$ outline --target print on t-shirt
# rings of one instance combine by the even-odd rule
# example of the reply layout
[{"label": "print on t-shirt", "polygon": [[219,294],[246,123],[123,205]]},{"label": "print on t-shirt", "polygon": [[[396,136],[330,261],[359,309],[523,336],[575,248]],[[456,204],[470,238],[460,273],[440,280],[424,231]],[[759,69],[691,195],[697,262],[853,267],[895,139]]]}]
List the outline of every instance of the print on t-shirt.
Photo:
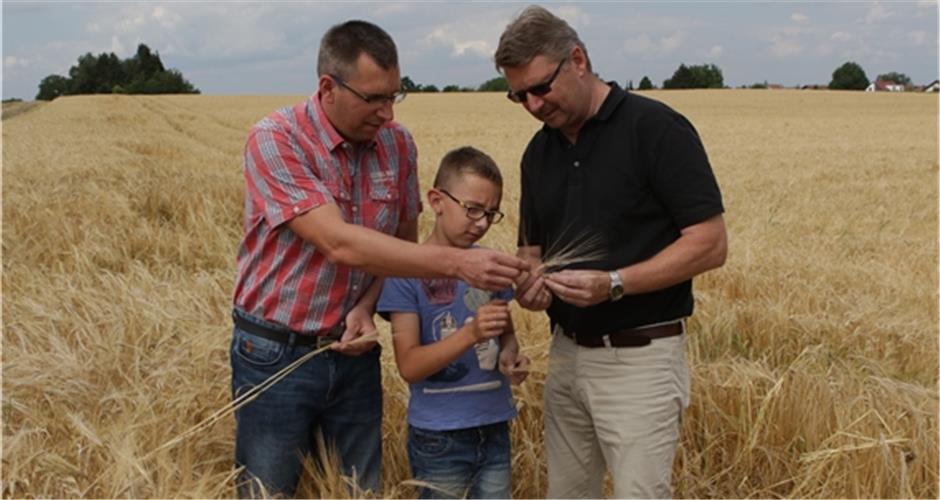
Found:
[{"label": "print on t-shirt", "polygon": [[[436,343],[453,334],[457,329],[457,321],[450,311],[444,311],[436,316],[433,320],[433,336]],[[434,374],[428,377],[428,381],[441,382],[452,382],[460,380],[469,372],[469,368],[458,359],[447,365],[445,368]]]}]

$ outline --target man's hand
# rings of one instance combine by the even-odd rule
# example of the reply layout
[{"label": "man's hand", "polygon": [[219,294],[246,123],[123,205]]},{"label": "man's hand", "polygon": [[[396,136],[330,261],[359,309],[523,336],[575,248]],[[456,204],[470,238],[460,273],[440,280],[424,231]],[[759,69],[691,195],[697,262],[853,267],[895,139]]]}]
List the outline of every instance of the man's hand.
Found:
[{"label": "man's hand", "polygon": [[371,308],[360,307],[356,306],[346,315],[346,328],[339,342],[336,342],[331,345],[331,349],[349,356],[357,356],[372,349],[376,344],[376,340],[367,341],[352,343],[352,341],[363,336],[372,335],[376,334],[376,328],[373,319],[373,313]]},{"label": "man's hand", "polygon": [[530,359],[526,356],[518,353],[518,349],[512,348],[501,350],[499,358],[499,371],[510,379],[511,384],[516,385],[521,384],[526,378],[528,374],[528,368],[530,364]]},{"label": "man's hand", "polygon": [[535,274],[528,272],[522,272],[516,281],[516,293],[515,297],[520,306],[529,310],[536,311],[541,311],[546,309],[550,306],[552,299],[551,291],[547,288],[544,276]]},{"label": "man's hand", "polygon": [[475,248],[463,251],[457,272],[459,278],[476,288],[492,291],[498,291],[511,286],[520,273],[529,269],[530,265],[520,258],[489,249]]},{"label": "man's hand", "polygon": [[560,300],[579,307],[588,307],[610,299],[610,275],[607,271],[589,270],[564,270],[549,274],[545,276],[546,285]]},{"label": "man's hand", "polygon": [[484,305],[480,306],[470,325],[470,332],[477,343],[501,335],[508,327],[510,323],[510,316],[508,304],[502,300],[494,300]]}]

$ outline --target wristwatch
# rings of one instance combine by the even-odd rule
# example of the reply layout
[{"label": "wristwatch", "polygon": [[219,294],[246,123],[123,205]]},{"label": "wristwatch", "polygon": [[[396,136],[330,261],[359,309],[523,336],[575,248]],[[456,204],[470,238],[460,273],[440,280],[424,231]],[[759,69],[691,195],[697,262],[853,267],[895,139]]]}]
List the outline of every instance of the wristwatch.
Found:
[{"label": "wristwatch", "polygon": [[617,271],[609,271],[610,283],[610,288],[609,293],[611,302],[616,301],[622,298],[624,293],[623,284],[621,277]]}]

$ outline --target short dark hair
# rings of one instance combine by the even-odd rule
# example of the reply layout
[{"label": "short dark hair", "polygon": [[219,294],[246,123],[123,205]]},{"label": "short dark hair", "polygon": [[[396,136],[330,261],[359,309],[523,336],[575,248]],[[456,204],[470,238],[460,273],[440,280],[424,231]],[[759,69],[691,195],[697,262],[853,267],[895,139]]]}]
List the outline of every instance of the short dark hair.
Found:
[{"label": "short dark hair", "polygon": [[433,184],[435,188],[442,188],[446,189],[450,187],[458,175],[470,173],[491,181],[502,190],[503,183],[502,177],[498,167],[493,159],[485,153],[471,146],[463,146],[447,153],[442,159]]},{"label": "short dark hair", "polygon": [[357,60],[363,51],[372,58],[383,70],[387,70],[398,65],[397,48],[389,34],[375,24],[359,20],[351,20],[332,27],[325,33],[321,41],[318,58],[317,72],[319,76],[334,74],[342,78],[351,78]]}]

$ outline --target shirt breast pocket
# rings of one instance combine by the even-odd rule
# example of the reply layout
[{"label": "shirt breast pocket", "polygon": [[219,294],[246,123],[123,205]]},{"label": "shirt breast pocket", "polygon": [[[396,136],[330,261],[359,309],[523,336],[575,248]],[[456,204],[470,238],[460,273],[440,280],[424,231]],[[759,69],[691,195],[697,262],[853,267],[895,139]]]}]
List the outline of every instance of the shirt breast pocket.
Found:
[{"label": "shirt breast pocket", "polygon": [[370,181],[366,222],[369,227],[390,235],[396,234],[399,222],[400,194],[398,186],[390,180]]}]

